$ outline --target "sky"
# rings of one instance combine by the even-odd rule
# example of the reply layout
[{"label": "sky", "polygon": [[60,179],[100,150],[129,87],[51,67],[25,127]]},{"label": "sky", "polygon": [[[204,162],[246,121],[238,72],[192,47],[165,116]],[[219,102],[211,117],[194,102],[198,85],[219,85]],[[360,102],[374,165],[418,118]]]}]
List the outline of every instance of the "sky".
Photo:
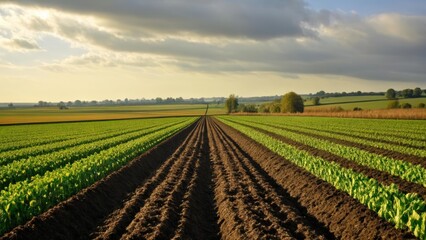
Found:
[{"label": "sky", "polygon": [[102,0],[45,0],[41,1],[27,0],[6,1],[0,2],[0,102],[71,101],[75,100],[134,99],[162,97],[222,97],[233,93],[239,96],[262,96],[281,95],[290,91],[301,93],[356,91],[385,91],[389,88],[401,89],[418,87],[426,88],[426,2],[422,0],[352,0],[321,0],[133,0],[110,1]]}]

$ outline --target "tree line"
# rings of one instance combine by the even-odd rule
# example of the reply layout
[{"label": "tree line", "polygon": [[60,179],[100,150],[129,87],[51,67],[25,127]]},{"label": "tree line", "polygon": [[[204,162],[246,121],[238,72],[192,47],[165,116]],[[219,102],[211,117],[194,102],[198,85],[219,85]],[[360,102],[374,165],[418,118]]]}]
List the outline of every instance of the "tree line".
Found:
[{"label": "tree line", "polygon": [[239,112],[254,113],[258,112],[267,113],[303,113],[304,109],[304,102],[301,96],[293,92],[289,92],[284,95],[280,98],[268,103],[261,104],[259,107],[254,104],[239,104],[238,99],[235,94],[231,94],[228,98],[225,103],[225,107],[228,114],[231,113]]},{"label": "tree line", "polygon": [[392,88],[391,88],[386,91],[385,95],[387,99],[396,99],[397,97],[406,98],[416,98],[421,97],[423,92],[426,93],[426,89],[422,90],[421,88],[417,87],[413,89],[409,89],[409,88],[398,91],[397,91]]}]

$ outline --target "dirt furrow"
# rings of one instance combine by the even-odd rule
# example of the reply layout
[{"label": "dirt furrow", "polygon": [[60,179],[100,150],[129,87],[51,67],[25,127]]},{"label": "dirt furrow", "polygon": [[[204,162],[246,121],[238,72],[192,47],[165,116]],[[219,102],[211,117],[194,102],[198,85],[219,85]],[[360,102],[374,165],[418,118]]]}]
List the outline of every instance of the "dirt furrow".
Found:
[{"label": "dirt furrow", "polygon": [[[309,222],[294,205],[282,195],[283,191],[275,182],[270,183],[271,178],[261,174],[259,171],[247,157],[235,143],[216,125],[212,124],[209,135],[213,138],[212,143],[214,142],[218,150],[213,153],[219,155],[219,159],[224,163],[219,170],[225,168],[231,185],[235,184],[236,194],[241,201],[241,205],[235,204],[234,207],[243,212],[247,212],[253,216],[240,223],[245,224],[239,228],[247,229],[247,234],[256,233],[249,238],[281,239],[285,238],[310,239],[316,239],[335,238],[332,234],[320,227],[318,223]],[[226,216],[220,216],[227,222]],[[319,234],[321,230],[327,234]],[[224,224],[223,228],[229,227]]]},{"label": "dirt furrow", "polygon": [[184,196],[188,188],[190,182],[193,176],[200,166],[198,156],[199,150],[201,146],[201,140],[203,132],[203,128],[204,124],[200,124],[196,133],[196,142],[191,145],[186,145],[189,151],[176,160],[168,174],[166,179],[160,184],[156,188],[146,201],[143,206],[126,229],[126,233],[121,237],[124,239],[129,239],[142,238],[147,239],[170,238],[175,231],[176,223],[179,219],[182,212],[182,205]]},{"label": "dirt furrow", "polygon": [[[106,219],[102,225],[98,227],[96,233],[92,235],[93,238],[100,239],[118,239],[125,232],[126,228],[131,222],[144,204],[146,200],[152,193],[158,185],[166,179],[169,173],[171,168],[177,164],[177,160],[183,155],[189,155],[187,145],[192,146],[196,144],[201,122],[199,122],[197,126],[193,129],[189,135],[173,154],[170,158],[166,160],[162,166],[158,169],[153,177],[149,179],[133,193],[132,197],[127,201],[124,204],[122,208],[118,209]],[[182,165],[183,161],[179,161]]]},{"label": "dirt furrow", "polygon": [[413,239],[412,235],[405,231],[395,229],[392,225],[379,217],[372,211],[348,195],[336,189],[331,185],[317,178],[305,170],[300,168],[267,149],[263,146],[253,141],[243,134],[228,126],[222,123],[217,122],[221,129],[230,137],[248,154],[286,191],[290,194],[293,199],[297,199],[298,203],[306,209],[306,214],[310,215],[326,226],[329,230],[336,238],[347,239],[401,239],[406,238]]},{"label": "dirt furrow", "polygon": [[[182,205],[182,213],[180,217],[179,224],[175,233],[173,239],[219,239],[219,229],[217,224],[218,220],[214,206],[214,198],[212,176],[212,168],[209,156],[209,148],[207,132],[203,135],[198,163],[200,164],[197,172],[193,176],[190,183],[189,190],[185,195]],[[207,131],[205,126],[204,131]]]}]

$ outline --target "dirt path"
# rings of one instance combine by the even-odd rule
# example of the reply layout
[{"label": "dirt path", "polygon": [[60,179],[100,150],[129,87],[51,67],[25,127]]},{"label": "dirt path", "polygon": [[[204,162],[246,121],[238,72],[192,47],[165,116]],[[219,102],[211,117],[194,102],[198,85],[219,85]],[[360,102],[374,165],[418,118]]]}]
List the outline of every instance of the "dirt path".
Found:
[{"label": "dirt path", "polygon": [[268,150],[235,130],[209,117],[202,117],[200,120],[131,162],[126,166],[25,224],[14,229],[0,239],[257,239],[360,239],[369,238],[400,239],[413,236],[394,228],[355,200]]}]

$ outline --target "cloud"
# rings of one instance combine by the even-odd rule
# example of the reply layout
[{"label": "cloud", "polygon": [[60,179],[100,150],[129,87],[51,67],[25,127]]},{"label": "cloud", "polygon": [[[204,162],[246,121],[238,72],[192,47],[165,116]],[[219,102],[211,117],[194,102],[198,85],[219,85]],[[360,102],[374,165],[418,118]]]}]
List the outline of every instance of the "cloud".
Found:
[{"label": "cloud", "polygon": [[15,51],[23,51],[40,50],[41,48],[34,42],[30,40],[22,39],[14,39],[10,40],[4,40],[3,43],[6,47],[7,49]]},{"label": "cloud", "polygon": [[0,22],[0,36],[10,39],[25,39],[35,47],[39,38],[44,34],[50,34],[76,45],[82,46],[90,52],[82,56],[72,57],[42,65],[47,69],[83,68],[88,66],[115,67],[124,66],[144,68],[157,67],[178,68],[185,71],[207,73],[251,73],[256,72],[275,73],[280,76],[306,74],[333,75],[375,80],[424,82],[426,58],[426,16],[410,16],[393,13],[364,17],[357,14],[324,10],[316,11],[307,9],[302,1],[281,0],[263,1],[212,1],[208,0],[200,1],[133,1],[129,0],[117,2],[105,1],[52,1],[15,1],[23,6],[11,5],[0,10],[0,14],[5,17],[5,22]]},{"label": "cloud", "polygon": [[95,16],[110,26],[127,34],[131,32],[135,33],[140,32],[144,34],[179,34],[188,33],[199,36],[257,39],[267,39],[281,37],[302,36],[306,35],[303,23],[309,20],[310,10],[306,8],[303,1],[295,0],[204,0],[200,1],[188,0],[161,0],[157,1],[143,0],[132,0],[114,1],[94,0],[90,1],[82,0],[69,1],[65,0],[51,0],[41,1],[20,0],[12,2],[16,4],[38,7],[53,8],[62,11],[85,15]]}]

